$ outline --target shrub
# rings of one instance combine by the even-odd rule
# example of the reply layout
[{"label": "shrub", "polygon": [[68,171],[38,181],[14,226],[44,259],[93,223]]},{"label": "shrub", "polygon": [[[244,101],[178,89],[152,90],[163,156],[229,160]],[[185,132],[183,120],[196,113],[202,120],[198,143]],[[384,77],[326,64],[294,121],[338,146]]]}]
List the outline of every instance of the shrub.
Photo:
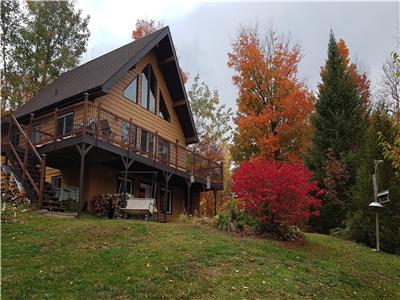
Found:
[{"label": "shrub", "polygon": [[282,227],[284,223],[287,227],[309,219],[310,216],[318,216],[321,202],[318,198],[322,196],[324,191],[319,189],[316,182],[311,180],[313,173],[308,170],[300,163],[295,163],[275,162],[264,159],[256,159],[242,163],[233,176],[233,190],[236,194],[239,204],[239,208],[243,208],[245,212],[254,217],[257,221],[257,230],[261,233],[271,231],[279,231]]},{"label": "shrub", "polygon": [[250,218],[239,209],[236,200],[232,200],[227,204],[226,208],[222,210],[218,215],[214,217],[211,223],[216,228],[224,231],[235,232],[244,230],[246,226],[248,227],[254,225],[251,218]]}]

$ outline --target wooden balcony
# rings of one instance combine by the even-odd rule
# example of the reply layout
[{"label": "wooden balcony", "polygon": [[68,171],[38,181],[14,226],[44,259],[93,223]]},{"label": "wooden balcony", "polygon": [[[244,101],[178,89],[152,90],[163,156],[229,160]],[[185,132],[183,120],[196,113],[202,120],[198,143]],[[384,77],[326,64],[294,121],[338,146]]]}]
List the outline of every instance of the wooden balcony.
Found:
[{"label": "wooden balcony", "polygon": [[[96,104],[88,101],[84,101],[79,103],[62,108],[38,117],[31,117],[30,123],[22,127],[31,138],[32,144],[37,148],[41,148],[50,144],[54,145],[73,138],[81,136],[90,136],[97,141],[101,141],[117,147],[124,150],[128,153],[134,153],[146,158],[152,162],[156,162],[182,173],[183,172],[201,179],[205,183],[208,177],[211,183],[222,186],[223,180],[223,163],[218,161],[213,161],[175,141],[172,141],[160,136],[158,132],[150,130],[137,125],[133,119],[128,120],[120,117]],[[16,141],[16,137],[11,136]]]}]

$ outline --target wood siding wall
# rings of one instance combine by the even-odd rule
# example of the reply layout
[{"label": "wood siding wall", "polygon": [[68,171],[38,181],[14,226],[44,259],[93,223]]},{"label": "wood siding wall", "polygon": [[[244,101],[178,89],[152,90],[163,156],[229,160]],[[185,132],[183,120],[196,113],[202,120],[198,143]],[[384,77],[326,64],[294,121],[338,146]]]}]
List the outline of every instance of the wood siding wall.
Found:
[{"label": "wood siding wall", "polygon": [[[140,126],[148,129],[153,132],[158,132],[160,136],[174,142],[177,140],[180,145],[185,146],[185,140],[183,132],[177,116],[173,108],[173,103],[162,73],[158,65],[157,58],[152,50],[140,61],[139,61],[134,69],[129,71],[122,79],[113,86],[107,95],[97,98],[95,103],[101,103],[102,107],[128,120],[132,118],[133,122]],[[140,105],[141,97],[141,71],[150,63],[157,79],[157,93],[156,97],[157,103],[157,110],[155,114],[147,110]],[[138,95],[138,104],[134,103],[123,96],[123,91],[136,76],[139,80]],[[159,93],[160,89],[163,96],[170,115],[170,122],[166,121],[159,116],[158,110]],[[117,130],[121,130],[119,127]],[[171,153],[173,152],[171,148]]]}]

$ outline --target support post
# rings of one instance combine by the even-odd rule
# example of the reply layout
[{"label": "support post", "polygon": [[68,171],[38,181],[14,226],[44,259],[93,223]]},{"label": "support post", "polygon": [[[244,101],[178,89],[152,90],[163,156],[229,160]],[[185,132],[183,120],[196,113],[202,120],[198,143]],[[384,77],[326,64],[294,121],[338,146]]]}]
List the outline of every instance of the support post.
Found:
[{"label": "support post", "polygon": [[40,192],[39,199],[39,208],[42,208],[43,198],[44,191],[44,187],[46,168],[46,154],[42,154],[41,156],[42,160],[41,169],[40,180],[40,184],[39,188]]},{"label": "support post", "polygon": [[169,185],[169,181],[172,176],[172,173],[167,171],[163,171],[164,176],[165,180],[165,189],[163,203],[163,207],[164,221],[162,222],[166,222],[167,220],[166,210],[167,202],[167,196]]},{"label": "support post", "polygon": [[187,213],[190,214],[191,207],[190,202],[191,204],[191,188],[192,184],[191,179],[186,179],[187,189]]},{"label": "support post", "polygon": [[77,216],[79,217],[81,214],[83,199],[84,176],[85,158],[88,152],[92,149],[93,145],[86,147],[86,143],[82,143],[81,146],[77,145],[76,144],[77,149],[80,154],[81,158],[80,161],[80,169],[79,186],[79,190],[78,209]]},{"label": "support post", "polygon": [[213,189],[212,191],[214,196],[214,216],[218,215],[217,214],[217,190]]}]

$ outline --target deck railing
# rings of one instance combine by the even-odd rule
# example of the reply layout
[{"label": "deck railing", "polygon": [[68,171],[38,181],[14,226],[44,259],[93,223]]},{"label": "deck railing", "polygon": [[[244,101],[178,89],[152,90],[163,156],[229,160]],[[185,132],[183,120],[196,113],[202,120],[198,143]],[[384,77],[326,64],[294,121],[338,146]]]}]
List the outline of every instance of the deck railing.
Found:
[{"label": "deck railing", "polygon": [[55,111],[36,118],[32,118],[31,123],[32,133],[31,135],[33,144],[37,147],[49,143],[55,143],[76,136],[84,134],[90,135],[131,152],[139,154],[148,158],[154,162],[158,162],[181,171],[187,172],[205,181],[209,177],[211,182],[222,184],[223,180],[223,167],[222,162],[211,160],[175,141],[168,140],[157,132],[140,126],[132,119],[125,119],[106,109],[99,104],[95,104],[88,101],[84,101]]}]

